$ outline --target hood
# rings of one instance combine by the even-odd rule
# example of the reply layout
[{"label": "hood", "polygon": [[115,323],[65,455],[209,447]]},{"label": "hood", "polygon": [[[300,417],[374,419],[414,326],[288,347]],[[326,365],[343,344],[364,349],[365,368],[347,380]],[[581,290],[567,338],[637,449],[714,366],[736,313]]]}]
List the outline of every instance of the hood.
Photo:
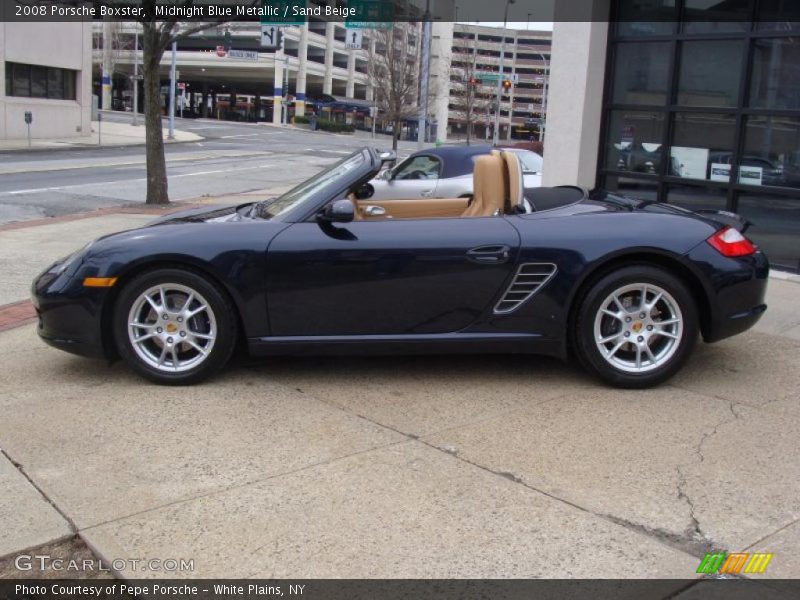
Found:
[{"label": "hood", "polygon": [[147,224],[148,227],[168,223],[172,224],[176,223],[197,222],[219,222],[240,220],[244,218],[236,211],[239,207],[248,206],[252,203],[241,205],[217,206],[209,206],[190,209],[173,213],[159,217]]}]

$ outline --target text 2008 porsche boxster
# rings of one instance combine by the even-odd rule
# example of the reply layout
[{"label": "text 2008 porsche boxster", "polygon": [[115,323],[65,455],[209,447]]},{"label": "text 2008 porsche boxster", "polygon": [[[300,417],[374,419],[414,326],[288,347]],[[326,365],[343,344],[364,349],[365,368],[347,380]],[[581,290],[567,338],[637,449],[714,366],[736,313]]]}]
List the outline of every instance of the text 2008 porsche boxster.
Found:
[{"label": "text 2008 porsche boxster", "polygon": [[590,371],[616,386],[643,387],[661,382],[676,372],[689,355],[700,333],[708,343],[745,331],[761,317],[769,267],[766,256],[741,234],[746,224],[733,213],[698,214],[673,206],[602,193],[592,198],[576,187],[539,188],[524,195],[521,168],[514,153],[497,151],[475,158],[473,198],[372,200],[370,182],[388,157],[364,148],[277,198],[238,206],[187,211],[162,218],[145,227],[107,236],[47,268],[33,283],[33,299],[39,316],[38,333],[49,344],[78,354],[126,360],[141,374],[159,383],[196,383],[227,363],[239,339],[252,354],[494,352],[533,353],[576,358]]}]

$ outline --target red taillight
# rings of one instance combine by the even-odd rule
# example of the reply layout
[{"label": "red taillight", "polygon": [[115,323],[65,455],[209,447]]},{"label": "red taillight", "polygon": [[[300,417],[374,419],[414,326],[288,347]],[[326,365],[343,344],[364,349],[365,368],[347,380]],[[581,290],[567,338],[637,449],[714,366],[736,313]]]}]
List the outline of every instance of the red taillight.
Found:
[{"label": "red taillight", "polygon": [[727,257],[734,257],[747,256],[756,252],[755,246],[737,230],[731,227],[726,227],[718,231],[707,240],[710,245],[723,255]]}]

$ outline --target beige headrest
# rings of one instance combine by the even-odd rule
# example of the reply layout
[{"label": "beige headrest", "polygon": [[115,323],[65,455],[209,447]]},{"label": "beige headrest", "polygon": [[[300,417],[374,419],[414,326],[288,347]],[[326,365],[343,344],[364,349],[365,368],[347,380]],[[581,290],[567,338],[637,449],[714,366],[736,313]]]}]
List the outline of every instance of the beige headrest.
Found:
[{"label": "beige headrest", "polygon": [[523,177],[519,162],[516,156],[511,152],[506,151],[502,153],[508,171],[509,201],[511,208],[521,202],[523,193],[524,183]]},{"label": "beige headrest", "polygon": [[502,215],[505,211],[507,191],[504,162],[500,155],[480,155],[475,158],[473,174],[473,198],[472,202],[461,216],[468,217],[477,217],[492,216],[498,212]]}]

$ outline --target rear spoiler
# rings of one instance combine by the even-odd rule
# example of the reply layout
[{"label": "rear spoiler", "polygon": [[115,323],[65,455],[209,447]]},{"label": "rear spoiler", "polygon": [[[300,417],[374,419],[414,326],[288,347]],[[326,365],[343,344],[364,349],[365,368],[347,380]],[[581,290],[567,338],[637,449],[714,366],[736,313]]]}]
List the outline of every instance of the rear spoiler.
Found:
[{"label": "rear spoiler", "polygon": [[723,226],[727,226],[735,229],[741,233],[745,233],[752,223],[740,215],[728,211],[712,209],[697,209],[692,211],[711,220]]}]

